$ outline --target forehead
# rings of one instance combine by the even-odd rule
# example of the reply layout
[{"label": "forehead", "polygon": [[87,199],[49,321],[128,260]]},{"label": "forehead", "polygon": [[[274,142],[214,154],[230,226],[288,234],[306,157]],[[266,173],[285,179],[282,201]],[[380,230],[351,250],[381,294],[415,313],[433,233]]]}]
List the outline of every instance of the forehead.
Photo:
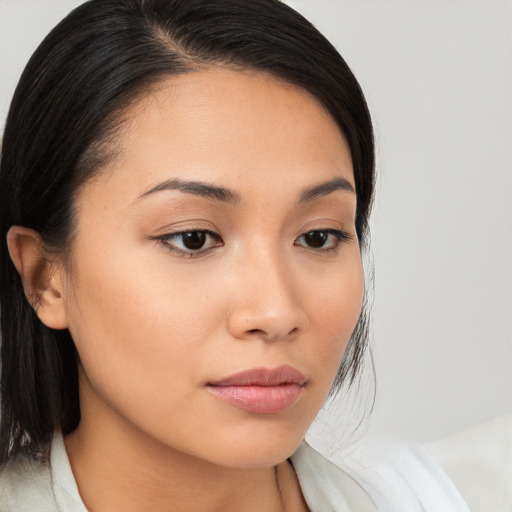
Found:
[{"label": "forehead", "polygon": [[[353,184],[352,161],[347,141],[337,124],[320,102],[305,90],[264,73],[214,68],[171,77],[159,82],[139,98],[126,112],[120,135],[120,152],[108,170],[122,172],[122,186],[135,185],[141,192],[164,179],[183,178],[215,182],[240,190],[261,188],[261,179],[274,181],[277,187],[295,183],[299,187],[341,175]],[[106,177],[119,174],[109,172]]]}]

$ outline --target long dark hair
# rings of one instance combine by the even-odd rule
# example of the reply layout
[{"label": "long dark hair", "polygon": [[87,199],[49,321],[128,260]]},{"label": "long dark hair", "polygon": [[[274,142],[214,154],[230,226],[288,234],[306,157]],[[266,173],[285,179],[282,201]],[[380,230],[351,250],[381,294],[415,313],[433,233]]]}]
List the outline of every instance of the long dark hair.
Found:
[{"label": "long dark hair", "polygon": [[[356,228],[361,246],[365,245],[374,186],[374,147],[371,120],[361,89],[346,63],[330,43],[302,16],[278,0],[90,0],[73,11],[45,38],[28,63],[17,87],[8,116],[3,139],[0,168],[0,290],[2,346],[1,351],[1,383],[0,463],[24,449],[37,454],[46,453],[55,429],[72,432],[80,421],[77,356],[73,341],[67,330],[53,330],[42,324],[25,296],[21,280],[9,256],[6,243],[6,233],[13,224],[28,227],[39,232],[46,249],[62,255],[69,246],[74,232],[73,199],[78,187],[93,176],[112,155],[118,129],[127,106],[160,79],[210,66],[223,66],[264,71],[306,90],[321,101],[345,134],[351,150],[357,196]],[[367,346],[366,314],[363,310],[336,377],[335,386],[354,380]]]}]

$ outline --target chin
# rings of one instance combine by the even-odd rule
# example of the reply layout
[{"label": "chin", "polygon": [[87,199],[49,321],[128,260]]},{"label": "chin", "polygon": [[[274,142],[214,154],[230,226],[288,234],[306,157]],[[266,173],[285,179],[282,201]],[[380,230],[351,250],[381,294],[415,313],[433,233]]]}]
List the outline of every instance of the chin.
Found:
[{"label": "chin", "polygon": [[254,469],[274,466],[288,459],[297,449],[304,437],[305,433],[287,432],[279,432],[277,428],[265,433],[263,428],[259,431],[242,437],[234,435],[224,439],[217,439],[217,442],[204,447],[202,458],[208,459],[213,463],[226,467],[242,469]]}]

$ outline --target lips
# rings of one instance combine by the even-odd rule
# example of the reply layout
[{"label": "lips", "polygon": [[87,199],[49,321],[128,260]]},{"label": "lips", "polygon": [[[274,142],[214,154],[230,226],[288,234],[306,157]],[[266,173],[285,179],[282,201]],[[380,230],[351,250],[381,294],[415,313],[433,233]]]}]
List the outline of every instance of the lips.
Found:
[{"label": "lips", "polygon": [[306,379],[302,373],[289,366],[282,366],[274,369],[256,368],[235,374],[226,378],[209,383],[206,388],[217,397],[236,407],[251,413],[260,414],[276,414],[292,406],[301,395]]}]

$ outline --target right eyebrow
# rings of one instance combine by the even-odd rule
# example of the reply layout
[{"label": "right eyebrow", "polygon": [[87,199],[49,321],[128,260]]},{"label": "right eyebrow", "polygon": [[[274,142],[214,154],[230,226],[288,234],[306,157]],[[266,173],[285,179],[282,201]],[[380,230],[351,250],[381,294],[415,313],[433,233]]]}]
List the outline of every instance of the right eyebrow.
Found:
[{"label": "right eyebrow", "polygon": [[138,198],[139,199],[143,198],[155,193],[166,190],[177,190],[183,192],[200,196],[217,201],[232,204],[236,204],[240,203],[241,199],[240,195],[229,189],[210,184],[202,181],[187,181],[179,179],[171,179],[160,183],[148,190],[142,193]]}]

